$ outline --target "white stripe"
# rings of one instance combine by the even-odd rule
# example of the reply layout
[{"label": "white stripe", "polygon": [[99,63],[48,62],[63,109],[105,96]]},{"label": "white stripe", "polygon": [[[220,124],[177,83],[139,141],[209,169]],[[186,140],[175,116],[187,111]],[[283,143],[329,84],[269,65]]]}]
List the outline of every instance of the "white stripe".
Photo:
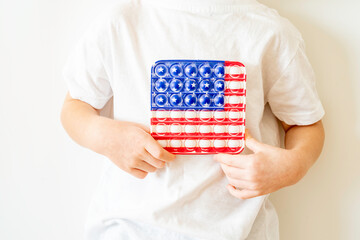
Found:
[{"label": "white stripe", "polygon": [[[227,118],[233,121],[240,119],[245,117],[245,112],[241,110],[233,109],[224,111],[223,110],[217,111],[218,110],[212,111],[205,110],[201,111],[195,111],[191,110],[185,111],[179,111],[175,110],[171,111],[162,110],[152,111],[152,118],[156,119],[159,121],[171,120],[176,120],[182,118],[188,119],[190,125],[193,119],[199,118],[205,122],[210,120],[208,119],[214,119],[220,122]],[[241,103],[245,104],[246,98],[241,96],[229,96],[234,98],[228,98],[225,100],[229,103],[231,100],[234,104]]]}]

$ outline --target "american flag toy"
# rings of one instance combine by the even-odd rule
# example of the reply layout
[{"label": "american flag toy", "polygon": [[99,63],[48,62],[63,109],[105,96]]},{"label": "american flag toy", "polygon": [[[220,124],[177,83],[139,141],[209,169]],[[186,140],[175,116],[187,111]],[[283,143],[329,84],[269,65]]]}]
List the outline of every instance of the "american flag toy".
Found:
[{"label": "american flag toy", "polygon": [[168,151],[175,154],[203,154],[226,153],[238,154],[244,149],[246,94],[246,72],[245,67],[241,62],[204,60],[163,60],[155,62],[151,70],[151,135]]}]

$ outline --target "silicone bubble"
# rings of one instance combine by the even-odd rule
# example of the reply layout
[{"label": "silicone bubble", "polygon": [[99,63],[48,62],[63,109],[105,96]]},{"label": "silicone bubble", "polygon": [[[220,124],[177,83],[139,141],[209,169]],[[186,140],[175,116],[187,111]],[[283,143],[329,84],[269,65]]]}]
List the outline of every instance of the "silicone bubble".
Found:
[{"label": "silicone bubble", "polygon": [[196,144],[196,140],[185,140],[185,147],[188,148],[192,148],[196,147],[197,143]]}]

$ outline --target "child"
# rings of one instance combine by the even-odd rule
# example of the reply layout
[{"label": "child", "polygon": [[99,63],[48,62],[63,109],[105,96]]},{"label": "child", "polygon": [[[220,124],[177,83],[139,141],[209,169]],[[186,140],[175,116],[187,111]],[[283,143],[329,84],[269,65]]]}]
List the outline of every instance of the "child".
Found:
[{"label": "child", "polygon": [[[324,137],[321,121],[324,111],[315,88],[313,71],[305,55],[304,44],[300,34],[288,21],[280,17],[277,12],[253,0],[132,0],[121,4],[112,11],[99,18],[86,34],[67,64],[64,73],[69,89],[62,112],[62,123],[71,137],[81,145],[109,158],[106,170],[92,201],[87,224],[86,239],[176,240],[205,239],[224,240],[247,239],[252,240],[279,239],[277,215],[268,198],[268,194],[286,186],[292,185],[302,178],[320,154]],[[245,151],[239,155],[224,154],[196,156],[173,155],[166,151],[149,135],[150,103],[150,70],[154,61],[163,59],[196,59],[241,61],[247,68],[247,94],[246,127],[254,138],[248,134]],[[100,116],[98,111],[113,97],[114,120]],[[284,129],[286,149],[280,148],[279,119]]]}]

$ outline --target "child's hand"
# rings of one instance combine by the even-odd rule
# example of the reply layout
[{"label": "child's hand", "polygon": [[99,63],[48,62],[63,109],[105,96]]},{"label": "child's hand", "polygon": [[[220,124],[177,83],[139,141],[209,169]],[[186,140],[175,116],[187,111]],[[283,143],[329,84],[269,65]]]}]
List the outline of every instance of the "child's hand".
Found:
[{"label": "child's hand", "polygon": [[219,154],[214,157],[215,160],[219,162],[230,184],[227,187],[230,193],[237,198],[244,199],[252,198],[274,192],[281,188],[294,184],[301,179],[306,172],[302,166],[299,155],[296,151],[279,148],[264,144],[259,142],[247,134],[246,139],[246,146],[255,153],[247,155],[237,155]]},{"label": "child's hand", "polygon": [[118,166],[118,167],[136,177],[142,179],[146,177],[149,172],[154,172],[158,169],[164,167],[166,162],[174,160],[175,156],[163,149],[159,143],[150,135],[147,127],[140,124],[127,122],[123,122],[107,119],[103,119],[100,128],[101,128],[100,135],[101,144],[101,149],[98,149],[98,152],[106,156]]}]

